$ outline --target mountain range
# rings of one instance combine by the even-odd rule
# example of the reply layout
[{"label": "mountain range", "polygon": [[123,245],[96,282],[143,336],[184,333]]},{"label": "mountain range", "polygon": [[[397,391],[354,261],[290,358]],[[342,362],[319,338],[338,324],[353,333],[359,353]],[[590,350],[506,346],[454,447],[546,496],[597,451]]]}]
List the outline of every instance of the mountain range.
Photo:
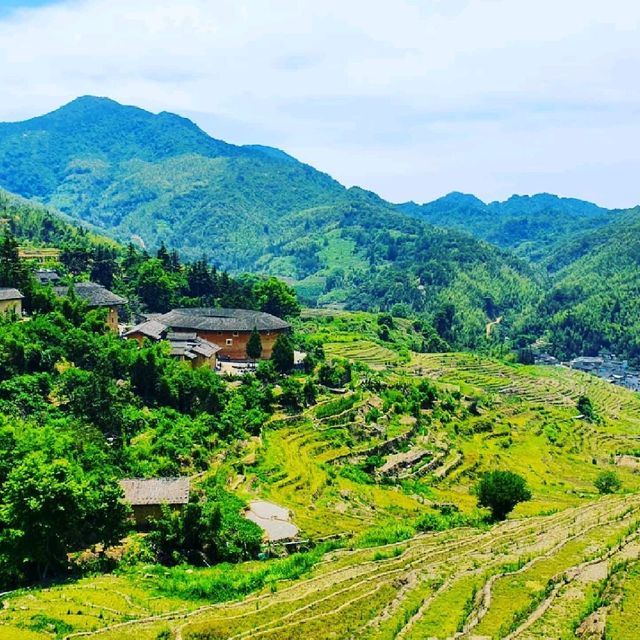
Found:
[{"label": "mountain range", "polygon": [[[475,346],[487,322],[502,316],[504,330],[518,326],[545,332],[545,319],[554,318],[553,327],[563,325],[551,299],[570,289],[582,294],[567,297],[560,310],[565,314],[581,305],[602,310],[602,296],[608,296],[605,265],[617,264],[626,256],[620,288],[626,293],[640,271],[634,240],[640,213],[604,209],[588,202],[546,194],[512,197],[504,202],[485,203],[471,195],[453,193],[427,204],[394,204],[358,187],[347,189],[329,176],[275,148],[258,145],[238,146],[214,139],[189,120],[170,113],[154,114],[104,98],[85,96],[43,116],[16,123],[0,123],[0,187],[53,208],[103,234],[153,250],[163,242],[189,259],[205,255],[214,263],[233,272],[248,271],[279,275],[294,285],[306,303],[376,309],[404,308],[428,314],[435,323],[441,322],[452,344]],[[628,316],[633,306],[627,293],[618,302]],[[602,344],[622,344],[617,334]]]}]

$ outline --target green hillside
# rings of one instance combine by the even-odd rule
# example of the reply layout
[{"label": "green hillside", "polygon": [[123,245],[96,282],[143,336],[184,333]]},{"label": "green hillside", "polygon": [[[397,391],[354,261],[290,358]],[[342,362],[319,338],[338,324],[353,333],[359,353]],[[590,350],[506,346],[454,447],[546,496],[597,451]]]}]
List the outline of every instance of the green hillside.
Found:
[{"label": "green hillside", "polygon": [[619,218],[602,229],[585,234],[555,253],[547,262],[547,267],[556,284],[546,293],[530,321],[530,327],[533,332],[547,335],[559,355],[568,356],[582,353],[595,355],[602,348],[607,348],[616,353],[623,354],[636,362],[640,362],[640,207],[621,214]]},{"label": "green hillside", "polygon": [[106,237],[95,234],[71,219],[64,216],[58,212],[6,191],[0,189],[0,214],[1,230],[7,229],[24,245],[60,247],[64,245],[81,243],[90,244],[104,244],[114,246],[116,243]]},{"label": "green hillside", "polygon": [[[412,322],[394,317],[387,340],[377,337],[378,317],[370,313],[305,311],[295,330],[301,339],[321,342],[328,357],[314,373],[279,379],[272,395],[252,377],[241,384],[219,381],[214,388],[225,411],[197,412],[190,418],[152,403],[139,410],[130,407],[121,417],[126,447],[118,443],[98,455],[143,474],[161,468],[190,473],[198,496],[214,477],[241,502],[263,498],[289,508],[308,543],[307,550],[282,557],[210,566],[153,562],[141,537],[130,537],[118,572],[109,575],[87,569],[88,576],[4,595],[0,616],[0,635],[9,640],[50,640],[71,637],[214,640],[237,638],[451,638],[458,632],[498,639],[515,632],[529,639],[567,638],[596,611],[607,609],[608,637],[623,638],[637,608],[639,498],[637,440],[640,433],[640,400],[637,395],[580,373],[558,368],[521,366],[471,354],[418,354],[406,348],[417,336]],[[503,523],[488,523],[477,508],[473,487],[486,470],[513,469],[524,477],[534,494]],[[335,375],[340,368],[345,393],[334,395],[319,384],[317,398],[305,406],[284,404],[294,385]],[[593,484],[602,471],[614,471],[622,481],[622,495],[600,497]],[[251,426],[235,409],[239,396],[263,409]],[[599,416],[591,422],[578,415],[576,400],[587,395]],[[77,443],[68,449],[81,463],[100,449],[83,451]],[[113,354],[119,352],[107,338],[93,338],[97,348],[103,340]],[[99,414],[101,429],[113,430],[109,417]],[[57,418],[63,434],[78,428]],[[56,406],[55,411],[64,415],[82,407]],[[47,455],[55,440],[48,425]],[[318,539],[338,534],[341,539],[322,543]],[[74,372],[53,370],[50,375],[65,377]],[[92,371],[91,358],[85,358],[82,370]],[[158,363],[177,374],[157,353]],[[91,432],[94,446],[102,436]],[[224,429],[230,419],[236,430]]]},{"label": "green hillside", "polygon": [[557,247],[562,245],[588,230],[601,228],[616,217],[617,212],[599,207],[589,202],[571,198],[563,198],[550,194],[539,194],[532,196],[514,196],[503,202],[496,201],[487,204],[474,196],[460,193],[451,193],[434,201],[420,205],[411,202],[398,205],[400,210],[416,218],[437,226],[465,231],[477,237],[512,251],[521,256],[536,262],[542,260]]},{"label": "green hillside", "polygon": [[257,145],[238,147],[214,140],[187,120],[165,113],[155,115],[105,99],[83,97],[52,113],[25,122],[0,124],[0,184],[23,195],[34,197],[121,240],[140,240],[152,251],[163,242],[186,257],[197,258],[205,254],[217,264],[234,272],[259,272],[288,278],[307,303],[350,308],[388,309],[403,304],[407,313],[422,312],[448,328],[444,339],[461,347],[480,344],[486,323],[504,315],[506,327],[536,299],[537,276],[524,264],[503,252],[460,233],[436,228],[414,221],[375,195],[356,188],[347,190],[325,174],[299,162],[279,150]]}]

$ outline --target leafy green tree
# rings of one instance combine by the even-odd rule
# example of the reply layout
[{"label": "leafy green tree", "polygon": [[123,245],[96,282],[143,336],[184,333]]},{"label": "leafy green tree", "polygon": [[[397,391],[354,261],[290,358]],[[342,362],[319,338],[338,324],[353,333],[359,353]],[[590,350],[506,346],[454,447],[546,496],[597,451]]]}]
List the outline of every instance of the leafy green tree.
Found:
[{"label": "leafy green tree", "polygon": [[481,478],[476,488],[479,506],[490,508],[491,516],[494,521],[504,520],[517,504],[531,499],[532,495],[524,478],[517,474],[510,471],[495,470],[485,473]]},{"label": "leafy green tree", "polygon": [[292,377],[289,377],[284,379],[281,385],[282,391],[280,397],[280,403],[284,409],[294,412],[301,409],[305,402],[305,396],[303,386],[299,381]]},{"label": "leafy green tree", "polygon": [[26,455],[9,473],[3,487],[3,497],[0,506],[0,557],[8,573],[15,581],[41,579],[66,567],[68,553],[94,543],[112,544],[123,532],[127,509],[120,501],[121,491],[115,482],[105,476],[93,483],[74,462],[62,459],[49,460],[43,451],[35,451]]},{"label": "leafy green tree", "polygon": [[260,335],[255,326],[250,335],[246,348],[246,353],[248,357],[252,360],[257,360],[261,357],[263,349],[261,340]]},{"label": "leafy green tree", "polygon": [[281,333],[276,340],[272,350],[271,359],[275,368],[279,373],[284,374],[290,373],[294,365],[294,351],[292,342],[288,334],[284,333]]},{"label": "leafy green tree", "polygon": [[292,316],[296,316],[300,314],[300,306],[297,301],[295,293],[292,288],[285,283],[272,276],[271,278],[258,280],[253,287],[253,293],[259,310],[263,311],[282,318]]},{"label": "leafy green tree", "polygon": [[596,411],[590,398],[585,395],[581,395],[578,400],[576,406],[581,415],[590,422],[596,422],[600,419]]},{"label": "leafy green tree", "polygon": [[114,276],[118,268],[116,259],[117,255],[116,250],[99,244],[94,250],[91,263],[91,280],[100,284],[109,289],[113,287]]},{"label": "leafy green tree", "polygon": [[175,281],[165,269],[161,260],[157,259],[150,259],[143,263],[138,271],[137,280],[137,291],[143,304],[149,309],[154,311],[163,312],[168,311],[171,307],[177,287]]},{"label": "leafy green tree", "polygon": [[594,485],[601,494],[609,494],[614,493],[620,490],[622,484],[618,476],[614,471],[602,471],[597,477],[594,483]]},{"label": "leafy green tree", "polygon": [[23,295],[28,297],[33,287],[33,280],[24,262],[19,257],[19,249],[17,239],[8,229],[0,242],[0,287],[9,287],[19,289]]}]

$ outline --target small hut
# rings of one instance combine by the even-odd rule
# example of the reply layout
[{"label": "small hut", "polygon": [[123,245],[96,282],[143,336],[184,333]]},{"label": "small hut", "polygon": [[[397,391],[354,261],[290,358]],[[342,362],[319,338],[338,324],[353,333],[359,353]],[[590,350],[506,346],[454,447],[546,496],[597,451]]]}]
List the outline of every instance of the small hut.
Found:
[{"label": "small hut", "polygon": [[124,500],[132,506],[135,521],[138,526],[143,525],[151,518],[157,518],[161,516],[163,503],[175,510],[181,510],[189,502],[190,482],[189,477],[178,477],[174,478],[138,479],[127,479],[119,481],[124,493]]}]

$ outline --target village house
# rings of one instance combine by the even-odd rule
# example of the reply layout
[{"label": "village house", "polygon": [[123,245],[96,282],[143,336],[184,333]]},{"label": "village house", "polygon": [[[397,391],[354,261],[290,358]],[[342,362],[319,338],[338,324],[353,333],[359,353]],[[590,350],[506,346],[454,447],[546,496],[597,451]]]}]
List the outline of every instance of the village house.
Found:
[{"label": "village house", "polygon": [[19,247],[18,252],[19,258],[43,264],[50,262],[58,261],[61,254],[61,250],[56,248],[47,247],[41,248],[31,248]]},{"label": "village house", "polygon": [[147,339],[154,342],[164,340],[170,344],[170,355],[177,359],[188,362],[195,368],[206,366],[212,369],[216,368],[217,362],[217,355],[221,350],[220,346],[197,336],[196,332],[173,332],[165,325],[154,320],[149,320],[133,327],[122,335],[126,338],[136,340],[141,347],[145,339]]},{"label": "village house", "polygon": [[190,481],[188,477],[178,477],[174,478],[140,479],[127,479],[119,481],[124,494],[124,501],[131,505],[135,522],[137,526],[145,525],[149,519],[162,517],[162,505],[166,505],[173,510],[182,510],[189,500],[190,486]]},{"label": "village house", "polygon": [[12,312],[19,316],[22,316],[22,301],[24,297],[16,288],[0,288],[0,314],[4,315]]},{"label": "village house", "polygon": [[[89,308],[106,308],[108,312],[106,322],[110,329],[114,331],[118,331],[118,309],[128,303],[126,299],[110,291],[101,285],[91,282],[80,282],[73,285],[77,296],[85,301]],[[65,286],[55,286],[54,290],[56,294],[62,297],[67,295],[69,291],[69,287]]]},{"label": "village house", "polygon": [[42,285],[58,285],[60,281],[60,277],[58,273],[54,270],[50,269],[38,269],[34,272],[34,276],[38,282]]},{"label": "village house", "polygon": [[171,347],[170,355],[175,358],[188,362],[195,368],[205,366],[214,369],[217,363],[217,354],[221,349],[221,347],[199,337],[194,333],[187,333],[171,332],[166,335],[166,339],[169,343]]},{"label": "village house", "polygon": [[259,332],[262,345],[262,358],[269,359],[277,337],[290,329],[290,325],[285,321],[270,314],[252,310],[234,309],[194,308],[192,309],[176,309],[164,314],[156,314],[149,316],[147,321],[140,324],[124,334],[128,338],[141,342],[145,337],[156,341],[171,333],[177,334],[184,333],[194,334],[199,338],[219,347],[217,354],[218,359],[241,361],[248,360],[246,349],[249,338],[254,328]]}]

